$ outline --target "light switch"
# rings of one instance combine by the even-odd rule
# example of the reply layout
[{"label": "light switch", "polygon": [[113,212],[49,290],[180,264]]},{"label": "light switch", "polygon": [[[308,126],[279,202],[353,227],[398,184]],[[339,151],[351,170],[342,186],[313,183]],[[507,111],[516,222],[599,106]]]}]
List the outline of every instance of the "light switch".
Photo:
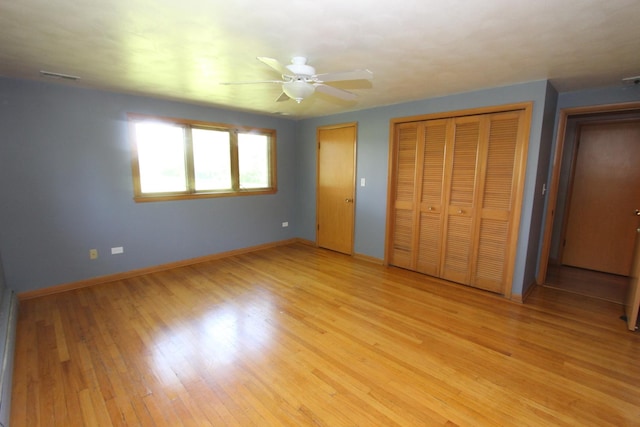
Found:
[{"label": "light switch", "polygon": [[361,178],[360,183],[361,187],[365,187],[365,178]]}]

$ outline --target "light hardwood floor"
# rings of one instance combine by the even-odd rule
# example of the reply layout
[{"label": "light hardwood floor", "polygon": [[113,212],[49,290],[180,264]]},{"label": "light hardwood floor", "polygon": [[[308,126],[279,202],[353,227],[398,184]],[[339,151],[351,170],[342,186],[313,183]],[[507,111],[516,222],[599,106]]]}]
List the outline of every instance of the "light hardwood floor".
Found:
[{"label": "light hardwood floor", "polygon": [[627,293],[629,281],[628,277],[574,267],[561,265],[550,265],[548,269],[545,286],[613,302],[620,304],[624,304]]},{"label": "light hardwood floor", "polygon": [[259,426],[420,426],[443,425],[571,426],[640,425],[640,335],[626,330],[619,305],[539,286],[523,305],[466,287],[433,280],[416,273],[378,265],[301,244],[293,244],[78,290],[21,301],[12,403],[11,426]]}]

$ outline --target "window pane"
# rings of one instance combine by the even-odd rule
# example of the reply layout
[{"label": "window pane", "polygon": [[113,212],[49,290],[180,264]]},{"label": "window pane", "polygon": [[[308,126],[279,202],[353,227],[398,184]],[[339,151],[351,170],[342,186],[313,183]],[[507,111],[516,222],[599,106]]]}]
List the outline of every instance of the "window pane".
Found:
[{"label": "window pane", "polygon": [[195,179],[195,190],[200,191],[232,189],[231,177],[230,144],[230,132],[193,128],[192,133]]},{"label": "window pane", "polygon": [[239,133],[238,139],[239,177],[240,189],[255,188],[265,188],[269,187],[269,138],[267,135]]},{"label": "window pane", "polygon": [[140,177],[141,192],[146,193],[183,191],[187,190],[184,154],[184,132],[182,127],[163,123],[142,122],[136,124],[136,138]]}]

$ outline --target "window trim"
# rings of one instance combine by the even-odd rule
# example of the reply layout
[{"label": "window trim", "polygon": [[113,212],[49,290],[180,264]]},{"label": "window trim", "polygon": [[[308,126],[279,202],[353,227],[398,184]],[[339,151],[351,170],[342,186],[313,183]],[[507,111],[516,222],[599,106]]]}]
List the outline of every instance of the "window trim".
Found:
[{"label": "window trim", "polygon": [[[263,128],[244,126],[236,126],[228,124],[159,116],[134,113],[127,113],[131,154],[132,177],[135,202],[148,202],[210,198],[275,194],[277,190],[276,135],[276,130]],[[186,191],[145,193],[141,192],[141,185],[139,161],[136,139],[136,123],[146,121],[159,122],[185,127],[185,146],[184,150],[185,162]],[[230,133],[230,161],[232,189],[199,191],[195,190],[195,174],[192,139],[190,130],[194,128],[226,131]],[[238,133],[256,133],[268,136],[269,187],[264,188],[240,189],[239,182]]]}]

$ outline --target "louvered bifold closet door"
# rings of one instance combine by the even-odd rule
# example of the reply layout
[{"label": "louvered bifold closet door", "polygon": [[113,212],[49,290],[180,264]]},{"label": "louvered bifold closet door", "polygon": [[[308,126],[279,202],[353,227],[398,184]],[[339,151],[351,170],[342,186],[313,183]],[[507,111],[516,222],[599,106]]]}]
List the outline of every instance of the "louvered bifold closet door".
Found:
[{"label": "louvered bifold closet door", "polygon": [[445,181],[444,188],[449,189],[446,197],[445,232],[443,238],[443,253],[440,276],[445,279],[459,283],[468,284],[470,279],[470,267],[475,208],[476,170],[481,118],[480,116],[454,118],[454,133],[445,164]]},{"label": "louvered bifold closet door", "polygon": [[510,250],[516,250],[510,246],[510,238],[511,230],[513,206],[517,191],[516,180],[521,152],[518,141],[524,115],[522,111],[489,115],[489,128],[487,141],[482,143],[480,162],[483,166],[478,185],[480,189],[478,204],[481,208],[478,215],[479,222],[474,240],[477,246],[470,285],[494,292],[503,293],[507,279],[510,275]]},{"label": "louvered bifold closet door", "polygon": [[418,132],[418,123],[404,123],[396,126],[395,169],[395,184],[393,217],[392,245],[390,253],[390,263],[399,267],[415,269],[414,255],[415,239],[416,234],[414,230],[415,219],[416,177],[416,167]]},{"label": "louvered bifold closet door", "polygon": [[530,125],[530,107],[525,105],[522,109],[518,108],[446,117],[440,115],[431,119],[427,116],[421,121],[395,122],[391,155],[390,205],[387,254],[389,264],[413,270],[433,276],[509,296],[515,262],[528,136]]},{"label": "louvered bifold closet door", "polygon": [[416,271],[435,276],[439,275],[441,255],[441,236],[443,217],[443,188],[445,147],[449,132],[452,130],[452,120],[443,119],[424,122],[422,164],[423,165],[420,194],[419,238]]}]

